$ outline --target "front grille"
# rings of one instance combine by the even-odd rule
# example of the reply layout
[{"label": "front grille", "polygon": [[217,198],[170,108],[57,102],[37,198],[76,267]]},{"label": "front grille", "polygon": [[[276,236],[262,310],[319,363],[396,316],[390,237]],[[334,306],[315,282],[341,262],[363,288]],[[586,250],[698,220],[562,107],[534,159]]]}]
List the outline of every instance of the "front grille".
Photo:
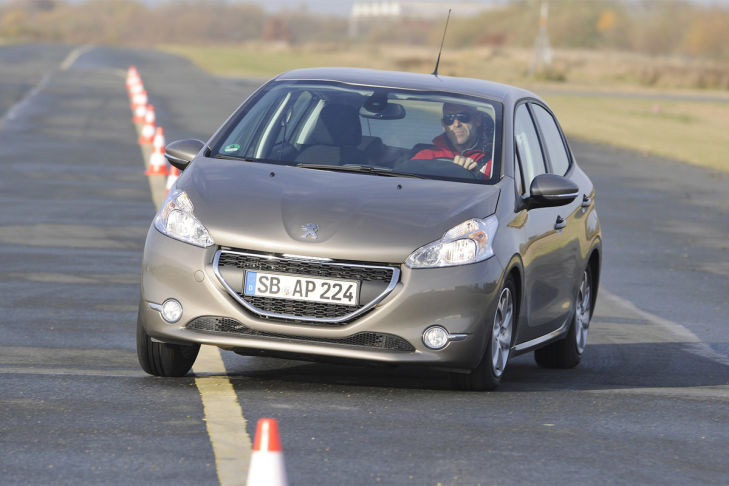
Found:
[{"label": "front grille", "polygon": [[370,281],[389,281],[392,275],[392,268],[372,267],[356,264],[335,262],[335,264],[320,262],[280,258],[272,258],[266,255],[259,255],[248,253],[222,252],[219,261],[219,267],[234,266],[243,270],[249,270],[306,275],[317,277]]},{"label": "front grille", "polygon": [[360,309],[365,306],[352,306],[314,302],[306,302],[283,299],[270,298],[266,297],[246,296],[242,293],[237,293],[239,297],[245,300],[257,308],[276,314],[282,314],[296,316],[308,316],[320,318],[338,318]]},{"label": "front grille", "polygon": [[[399,278],[399,269],[393,266],[344,262],[323,262],[252,253],[243,251],[219,250],[216,256],[216,271],[230,294],[249,310],[261,316],[286,322],[308,322],[324,325],[340,325],[357,317],[370,309],[393,289]],[[355,306],[244,295],[242,285],[245,270],[278,273],[335,279],[356,280],[360,282],[359,304]]]},{"label": "front grille", "polygon": [[275,333],[271,333],[254,330],[231,318],[206,316],[197,318],[190,322],[186,327],[193,330],[217,333],[241,335],[297,342],[320,343],[362,348],[362,347],[401,352],[412,352],[416,349],[403,338],[391,334],[371,332],[363,332],[344,338],[322,338],[299,336],[294,336]]}]

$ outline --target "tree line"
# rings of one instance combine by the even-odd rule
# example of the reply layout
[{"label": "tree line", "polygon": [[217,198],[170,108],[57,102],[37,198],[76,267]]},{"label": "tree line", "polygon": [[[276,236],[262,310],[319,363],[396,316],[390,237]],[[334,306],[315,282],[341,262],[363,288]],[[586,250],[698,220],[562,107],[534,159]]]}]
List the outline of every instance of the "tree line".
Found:
[{"label": "tree line", "polygon": [[[349,37],[348,18],[322,16],[304,7],[271,15],[257,5],[216,0],[186,0],[152,6],[135,0],[89,0],[70,3],[63,0],[17,0],[0,4],[0,41],[33,41],[74,43],[145,44],[230,44],[259,40],[299,45],[311,42],[434,45],[440,41],[444,19],[380,19],[358,25],[358,38]],[[601,49],[628,51],[656,55],[678,55],[729,61],[729,7],[713,4],[698,4],[685,1],[625,0],[601,0],[589,1],[551,0],[548,29],[551,45],[556,48]],[[470,18],[452,18],[446,45],[452,48],[489,45],[527,47],[534,42],[539,22],[539,0],[517,0]]]}]

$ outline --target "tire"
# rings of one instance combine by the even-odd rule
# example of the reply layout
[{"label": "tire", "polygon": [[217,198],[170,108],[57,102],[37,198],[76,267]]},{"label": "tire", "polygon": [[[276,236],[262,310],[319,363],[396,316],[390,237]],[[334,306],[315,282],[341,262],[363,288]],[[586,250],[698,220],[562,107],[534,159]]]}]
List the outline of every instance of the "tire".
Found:
[{"label": "tire", "polygon": [[499,385],[507,364],[513,339],[517,314],[516,286],[513,279],[510,275],[506,280],[499,294],[497,307],[490,328],[490,333],[484,354],[479,365],[468,373],[452,373],[452,383],[455,388],[461,390],[472,390],[476,391],[493,390]]},{"label": "tire", "polygon": [[171,377],[179,377],[184,376],[188,373],[196,358],[200,348],[200,344],[182,345],[154,342],[146,332],[140,322],[138,323],[137,328],[137,348],[138,360],[144,371],[154,376]]},{"label": "tire", "polygon": [[589,266],[583,273],[582,279],[576,296],[574,316],[567,335],[563,338],[535,351],[534,355],[537,363],[540,367],[566,369],[576,367],[580,362],[585,349],[592,311],[592,276]]}]

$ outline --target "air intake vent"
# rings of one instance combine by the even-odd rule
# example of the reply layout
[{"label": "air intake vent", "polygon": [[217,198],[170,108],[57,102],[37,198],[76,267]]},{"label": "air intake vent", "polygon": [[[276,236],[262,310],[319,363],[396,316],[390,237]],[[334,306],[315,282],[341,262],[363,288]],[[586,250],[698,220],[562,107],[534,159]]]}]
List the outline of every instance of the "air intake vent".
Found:
[{"label": "air intake vent", "polygon": [[333,338],[320,338],[301,336],[296,336],[256,331],[231,318],[206,316],[195,319],[187,325],[187,329],[209,332],[250,336],[295,342],[320,343],[353,347],[378,349],[401,352],[412,352],[416,349],[403,338],[390,334],[371,332],[358,333],[349,337],[337,339]]}]

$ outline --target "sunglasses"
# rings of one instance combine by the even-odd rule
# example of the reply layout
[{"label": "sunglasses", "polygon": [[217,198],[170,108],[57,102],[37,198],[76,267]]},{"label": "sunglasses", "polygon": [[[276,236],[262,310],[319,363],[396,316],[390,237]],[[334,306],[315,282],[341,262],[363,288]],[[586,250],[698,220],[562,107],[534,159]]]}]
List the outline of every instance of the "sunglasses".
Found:
[{"label": "sunglasses", "polygon": [[445,125],[448,126],[452,125],[457,118],[461,123],[468,123],[472,120],[472,115],[467,112],[460,112],[453,114],[447,114],[443,116],[442,120]]}]

